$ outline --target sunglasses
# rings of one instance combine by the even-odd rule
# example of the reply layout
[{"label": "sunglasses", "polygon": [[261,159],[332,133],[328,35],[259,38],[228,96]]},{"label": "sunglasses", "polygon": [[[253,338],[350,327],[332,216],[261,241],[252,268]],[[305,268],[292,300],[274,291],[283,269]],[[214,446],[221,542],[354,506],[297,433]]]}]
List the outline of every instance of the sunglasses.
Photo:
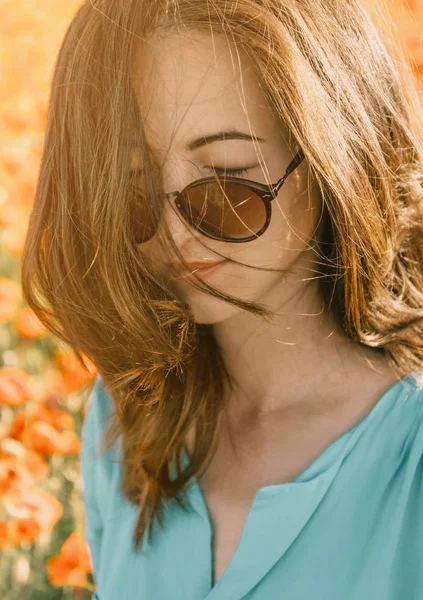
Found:
[{"label": "sunglasses", "polygon": [[[272,211],[271,204],[288,177],[305,158],[302,149],[295,156],[287,168],[285,174],[276,184],[268,185],[242,178],[213,176],[200,179],[193,182],[180,191],[165,194],[165,198],[175,201],[175,205],[183,219],[193,228],[209,238],[223,242],[240,243],[255,240],[265,232],[270,223]],[[142,233],[138,232],[136,243],[142,243],[147,241],[155,234],[157,227],[149,227],[147,223],[143,222]]]}]

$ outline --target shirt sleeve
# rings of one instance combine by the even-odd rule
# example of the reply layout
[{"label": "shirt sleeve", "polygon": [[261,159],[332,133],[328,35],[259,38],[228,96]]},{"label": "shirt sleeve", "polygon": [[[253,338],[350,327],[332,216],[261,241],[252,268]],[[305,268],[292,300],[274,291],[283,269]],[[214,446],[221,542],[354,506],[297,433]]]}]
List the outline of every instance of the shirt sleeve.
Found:
[{"label": "shirt sleeve", "polygon": [[103,425],[101,398],[101,379],[98,374],[88,399],[88,408],[81,428],[81,440],[80,463],[82,483],[82,496],[85,515],[84,522],[85,536],[89,549],[93,571],[93,578],[96,585],[99,571],[103,526],[103,522],[99,499],[99,465],[99,447]]}]

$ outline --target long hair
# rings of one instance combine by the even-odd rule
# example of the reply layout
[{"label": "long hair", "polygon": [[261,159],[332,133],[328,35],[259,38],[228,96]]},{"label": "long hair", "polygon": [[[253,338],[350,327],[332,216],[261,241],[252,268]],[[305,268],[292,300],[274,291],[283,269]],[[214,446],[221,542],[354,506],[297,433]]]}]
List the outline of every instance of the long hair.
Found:
[{"label": "long hair", "polygon": [[[94,363],[113,400],[115,416],[105,438],[107,449],[122,435],[122,492],[139,510],[133,541],[136,550],[156,517],[162,525],[164,502],[172,497],[179,500],[191,477],[203,474],[213,455],[231,381],[210,325],[196,324],[189,307],[177,297],[149,259],[140,253],[137,233],[160,216],[163,193],[159,163],[147,143],[139,103],[134,91],[134,56],[141,56],[156,31],[200,31],[223,36],[239,51],[247,52],[272,109],[301,148],[322,197],[327,223],[317,275],[328,310],[332,311],[348,339],[375,348],[389,357],[399,377],[423,367],[423,161],[421,109],[413,76],[403,57],[395,56],[358,0],[93,0],[84,2],[72,20],[59,51],[53,78],[41,167],[22,260],[22,289],[27,303],[52,333],[72,347],[83,364],[82,352]],[[273,318],[265,306],[231,297],[198,279],[197,287],[265,320]],[[142,185],[149,205],[142,204],[132,169],[133,147],[137,147]],[[170,255],[184,262],[166,228],[159,241]],[[181,455],[194,431],[193,445],[187,469],[181,463]]]}]

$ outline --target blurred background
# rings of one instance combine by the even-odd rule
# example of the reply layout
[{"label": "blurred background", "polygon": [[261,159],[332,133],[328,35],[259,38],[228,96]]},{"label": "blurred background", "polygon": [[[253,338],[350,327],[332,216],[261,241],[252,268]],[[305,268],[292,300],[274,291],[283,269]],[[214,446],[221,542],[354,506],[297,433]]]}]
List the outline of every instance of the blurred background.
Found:
[{"label": "blurred background", "polygon": [[[72,352],[49,334],[23,301],[20,286],[20,261],[37,182],[53,66],[60,44],[70,20],[81,4],[81,0],[37,0],[22,2],[0,0],[0,7],[0,382],[0,600],[90,599],[94,588],[89,550],[84,537],[84,519],[79,462],[81,424],[85,415],[88,396],[96,373],[87,358],[87,370],[81,367]],[[388,0],[388,8],[393,17],[394,28],[376,16],[379,0],[363,0],[387,41],[390,35],[398,35],[407,61],[412,66],[423,107],[423,0]]]}]

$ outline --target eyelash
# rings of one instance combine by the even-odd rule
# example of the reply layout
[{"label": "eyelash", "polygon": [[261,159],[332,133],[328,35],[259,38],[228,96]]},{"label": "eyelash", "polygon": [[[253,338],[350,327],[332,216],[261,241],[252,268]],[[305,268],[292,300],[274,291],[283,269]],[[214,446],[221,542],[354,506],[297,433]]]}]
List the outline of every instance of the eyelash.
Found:
[{"label": "eyelash", "polygon": [[[216,167],[203,167],[220,176],[228,176],[236,177],[248,173],[249,169],[248,168],[240,169],[227,169]],[[130,170],[130,176],[135,176],[141,173],[141,170]]]},{"label": "eyelash", "polygon": [[[245,174],[249,172],[249,168],[239,169],[227,169],[216,167],[204,167],[219,177],[240,177]],[[142,172],[139,170],[131,170],[130,172],[131,176],[135,176]]]},{"label": "eyelash", "polygon": [[207,169],[211,171],[215,174],[219,176],[229,176],[236,177],[248,173],[249,169],[248,168],[242,169],[227,169],[215,167],[204,167]]}]

